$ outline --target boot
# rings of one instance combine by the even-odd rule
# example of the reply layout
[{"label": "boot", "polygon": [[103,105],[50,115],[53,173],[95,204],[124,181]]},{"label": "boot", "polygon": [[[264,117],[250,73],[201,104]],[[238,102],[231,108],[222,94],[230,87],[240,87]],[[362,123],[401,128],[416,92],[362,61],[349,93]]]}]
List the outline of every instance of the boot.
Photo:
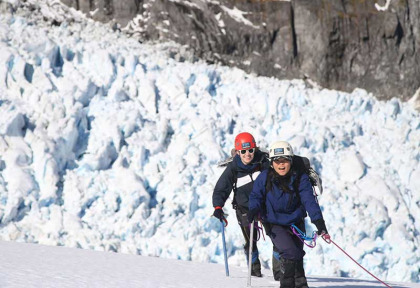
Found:
[{"label": "boot", "polygon": [[253,264],[252,262],[251,272],[251,276],[260,277],[262,277],[261,270],[261,265],[259,259],[257,259]]},{"label": "boot", "polygon": [[298,288],[308,288],[307,280],[305,275],[303,259],[301,260],[296,262],[295,271],[295,287]]},{"label": "boot", "polygon": [[280,255],[277,251],[273,250],[272,263],[272,269],[275,282],[280,280],[280,273],[281,275],[280,266]]},{"label": "boot", "polygon": [[280,288],[295,288],[295,274],[296,260],[286,259],[282,257],[280,260]]},{"label": "boot", "polygon": [[[262,277],[261,270],[261,264],[258,257],[259,257],[259,255],[258,250],[252,252],[251,267],[251,276],[260,277]],[[249,263],[248,254],[246,254],[247,262],[248,263]]]}]

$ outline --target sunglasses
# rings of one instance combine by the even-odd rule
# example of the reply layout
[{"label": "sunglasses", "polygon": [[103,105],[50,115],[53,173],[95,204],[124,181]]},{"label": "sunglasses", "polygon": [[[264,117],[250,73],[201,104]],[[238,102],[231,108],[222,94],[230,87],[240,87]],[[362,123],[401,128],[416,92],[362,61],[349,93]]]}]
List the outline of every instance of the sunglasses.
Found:
[{"label": "sunglasses", "polygon": [[255,153],[254,152],[254,148],[250,148],[252,149],[244,150],[240,150],[241,155],[242,154],[245,154],[247,151],[251,154]]},{"label": "sunglasses", "polygon": [[272,157],[271,160],[274,161],[278,161],[282,159],[289,161],[293,160],[292,159],[292,157],[288,156],[279,156],[277,157]]}]

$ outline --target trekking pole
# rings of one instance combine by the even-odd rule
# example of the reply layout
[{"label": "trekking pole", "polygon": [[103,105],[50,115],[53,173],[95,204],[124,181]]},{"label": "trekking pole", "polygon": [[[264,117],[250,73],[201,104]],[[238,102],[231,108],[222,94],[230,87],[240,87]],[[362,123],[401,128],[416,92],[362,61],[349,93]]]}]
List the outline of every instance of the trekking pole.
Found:
[{"label": "trekking pole", "polygon": [[226,276],[229,277],[229,272],[227,256],[227,252],[225,238],[225,227],[223,221],[220,221],[222,228],[222,239],[223,243],[224,257],[225,266]]},{"label": "trekking pole", "polygon": [[252,259],[253,241],[254,225],[254,221],[252,221],[250,229],[250,238],[249,249],[248,266],[248,278],[247,287],[250,287],[251,285],[251,277],[252,263]]}]

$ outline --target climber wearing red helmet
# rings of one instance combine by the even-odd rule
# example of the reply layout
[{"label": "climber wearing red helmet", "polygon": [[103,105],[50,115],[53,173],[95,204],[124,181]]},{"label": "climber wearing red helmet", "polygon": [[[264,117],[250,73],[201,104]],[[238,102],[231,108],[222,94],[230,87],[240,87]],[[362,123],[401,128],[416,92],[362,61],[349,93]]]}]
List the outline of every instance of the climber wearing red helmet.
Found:
[{"label": "climber wearing red helmet", "polygon": [[[248,254],[250,235],[250,230],[247,217],[249,196],[252,190],[254,181],[263,169],[267,169],[269,164],[267,157],[257,147],[254,137],[249,132],[244,132],[237,135],[234,142],[235,150],[235,155],[222,174],[217,183],[214,189],[213,196],[214,216],[222,221],[224,217],[223,207],[233,189],[234,195],[232,204],[236,212],[237,219],[242,231],[245,241],[244,249],[248,262],[249,252]],[[251,263],[251,275],[258,277],[262,277],[261,270],[261,265],[258,256],[258,250],[257,245],[253,245],[253,249]],[[256,230],[255,233],[252,239],[256,239]]]}]

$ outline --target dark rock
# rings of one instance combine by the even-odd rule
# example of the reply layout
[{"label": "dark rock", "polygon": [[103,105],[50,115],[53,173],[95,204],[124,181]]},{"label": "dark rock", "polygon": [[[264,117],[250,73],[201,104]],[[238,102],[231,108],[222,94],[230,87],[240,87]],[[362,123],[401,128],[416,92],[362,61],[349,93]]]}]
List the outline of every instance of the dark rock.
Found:
[{"label": "dark rock", "polygon": [[86,12],[97,10],[92,17],[105,22],[115,20],[124,27],[128,22],[128,32],[142,40],[173,40],[194,50],[194,54],[212,63],[216,62],[239,67],[247,71],[260,75],[291,79],[308,77],[327,88],[350,91],[357,87],[366,89],[382,100],[397,97],[407,101],[420,87],[420,12],[419,0],[391,0],[387,10],[379,11],[374,4],[385,5],[385,0],[294,0],[290,1],[264,0],[224,0],[214,1],[192,0],[61,0],[66,4]]}]

